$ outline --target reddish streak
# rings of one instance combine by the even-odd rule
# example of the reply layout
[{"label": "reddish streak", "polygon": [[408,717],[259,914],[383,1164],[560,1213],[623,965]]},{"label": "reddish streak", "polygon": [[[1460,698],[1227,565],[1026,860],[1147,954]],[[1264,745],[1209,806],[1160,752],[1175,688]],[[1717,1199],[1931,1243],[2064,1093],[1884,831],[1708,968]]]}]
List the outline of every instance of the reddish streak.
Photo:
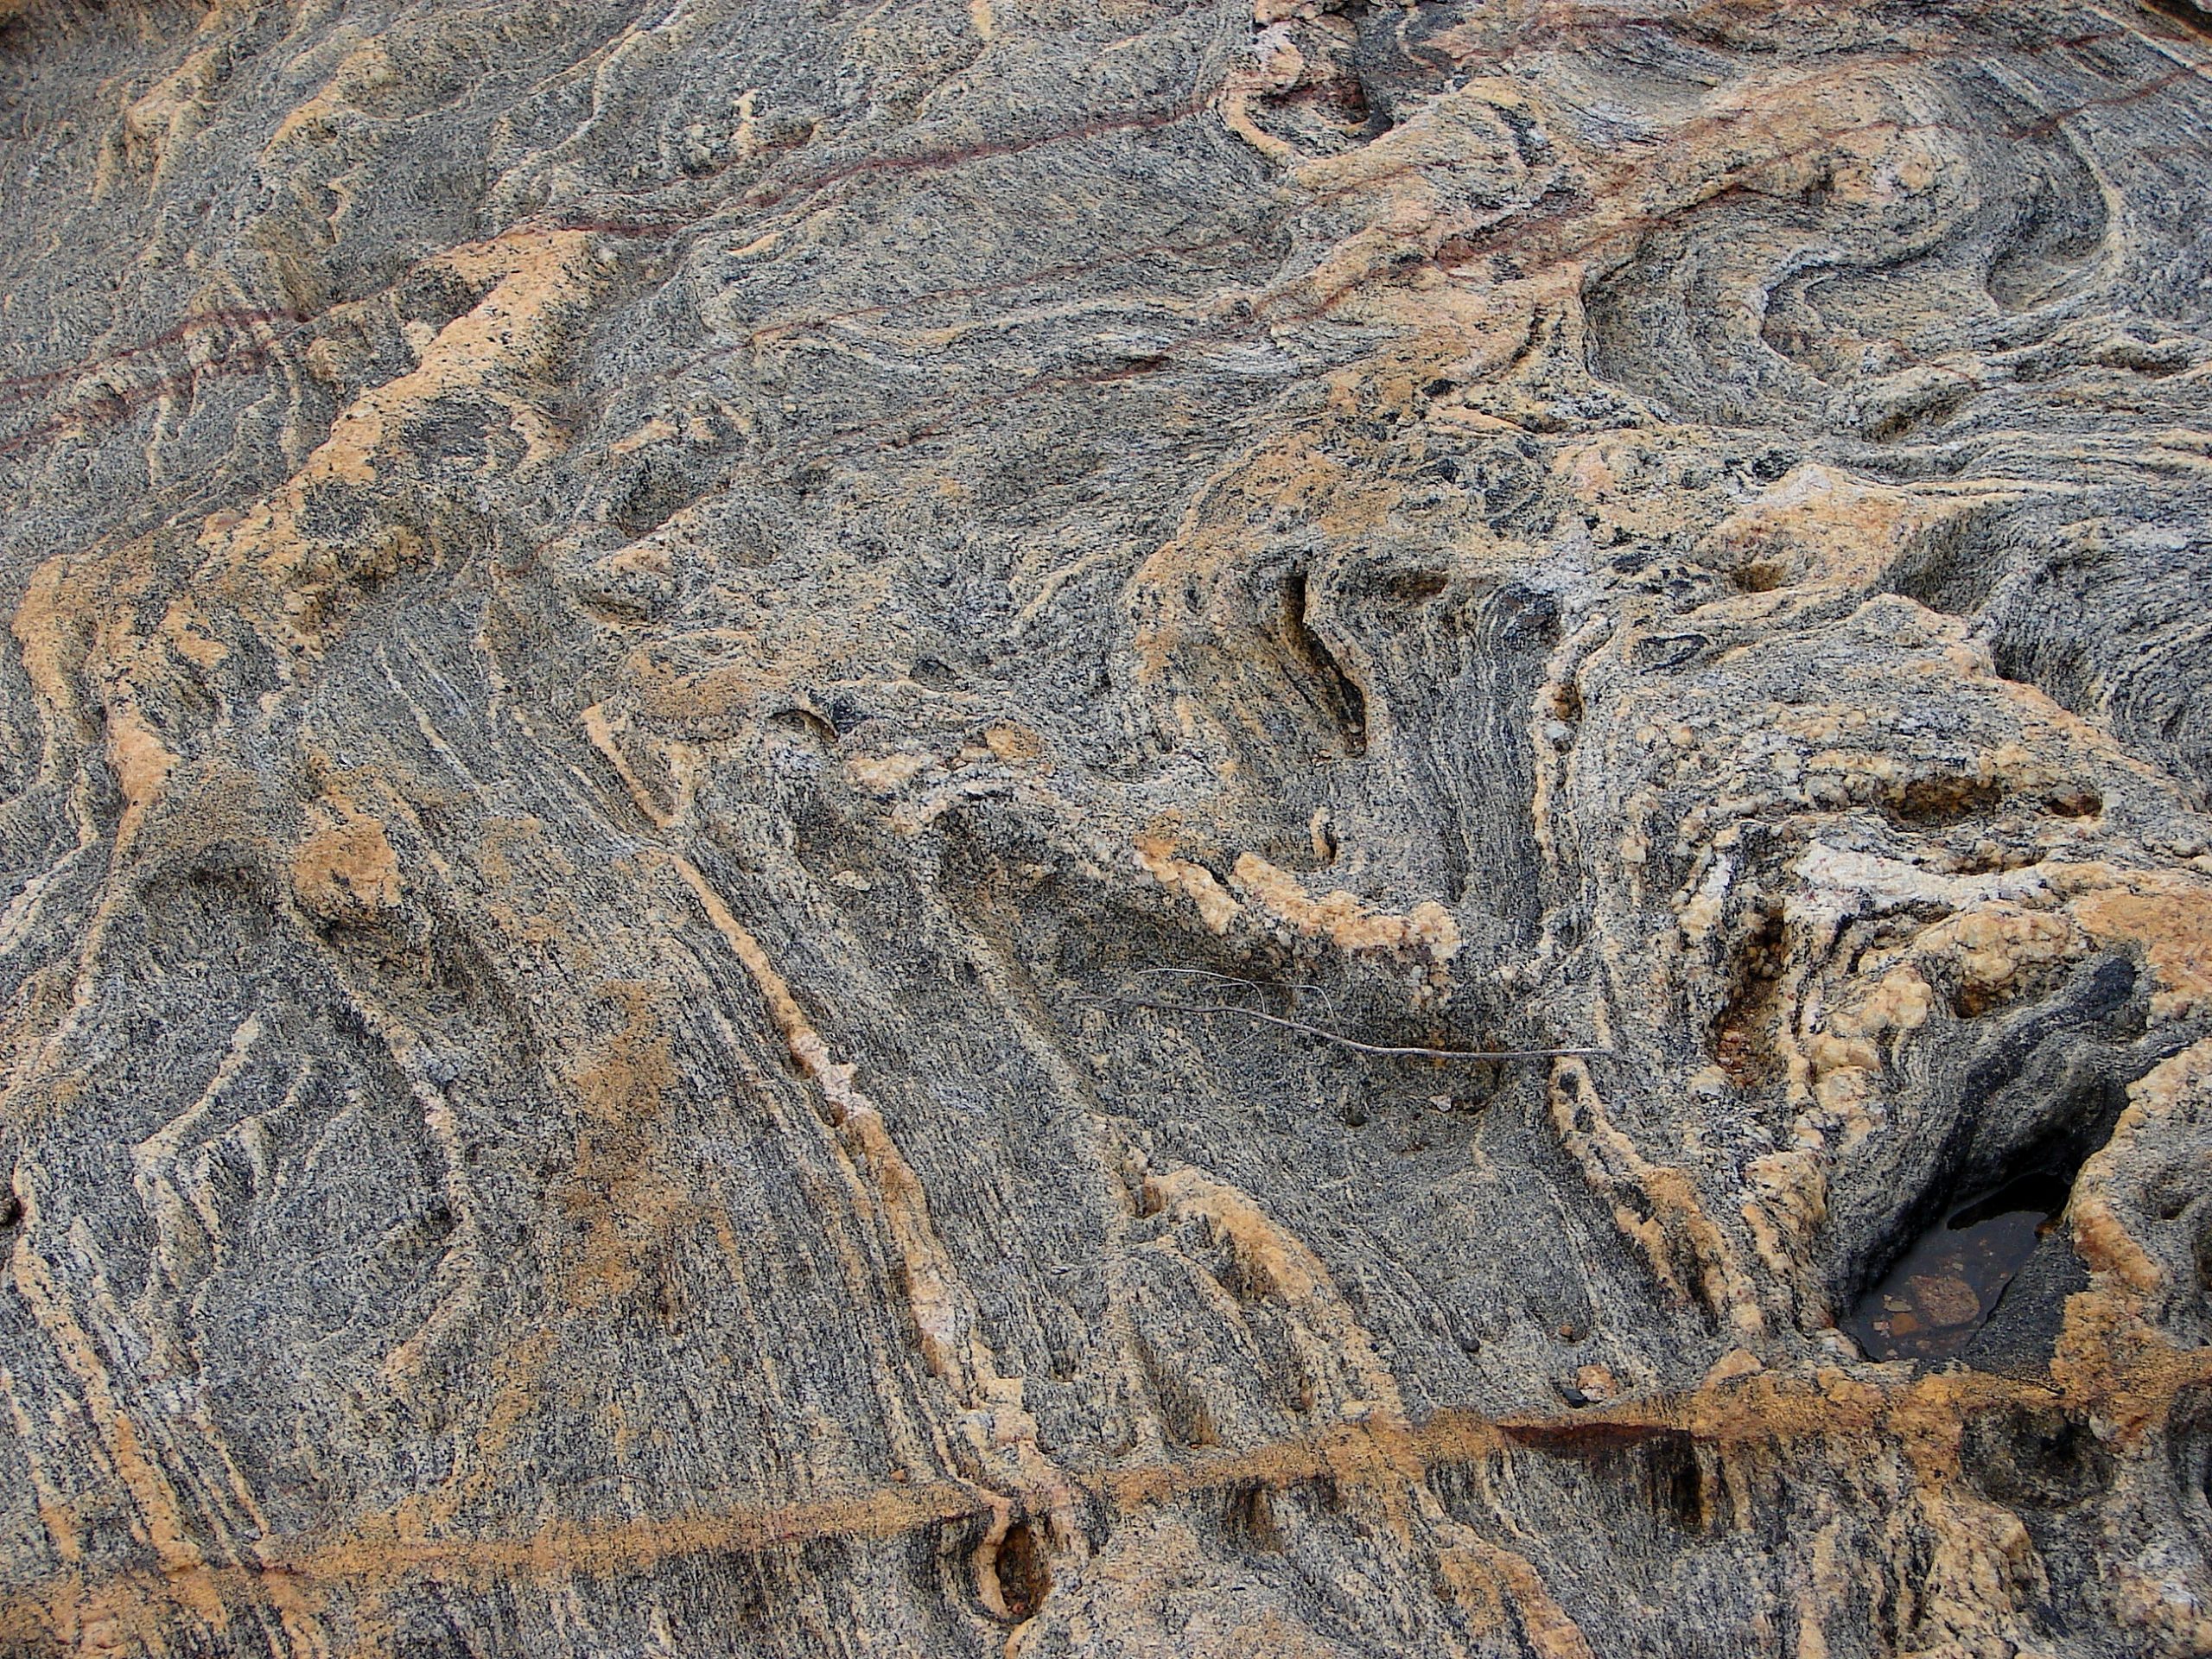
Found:
[{"label": "reddish streak", "polygon": [[318,315],[292,308],[233,309],[194,314],[162,334],[137,344],[66,367],[16,376],[0,377],[0,403],[16,401],[35,389],[160,349],[203,329],[223,327],[249,327],[279,322],[302,324],[315,321]]},{"label": "reddish streak", "polygon": [[[817,171],[784,184],[758,186],[740,199],[747,207],[763,208],[863,175],[933,171],[1116,132],[1160,129],[1205,111],[1211,99],[1201,93],[1167,109],[1102,118],[1027,138],[975,144],[909,156],[867,157]],[[257,340],[222,359],[98,399],[0,442],[0,456],[10,454],[89,419],[111,423],[156,397],[191,390],[200,376],[244,372],[267,362],[278,342]],[[41,387],[161,349],[204,328],[285,322],[306,326],[329,314],[276,308],[199,313],[146,341],[64,368],[0,378],[0,405],[26,398]],[[1759,192],[1747,175],[1808,154],[1854,130],[1980,130],[1944,123],[1875,123],[1837,128],[1805,146],[1751,163],[1704,200],[1648,213],[1553,251],[1554,264],[1717,200]],[[1148,367],[1041,378],[1002,396],[958,405],[886,446],[916,442],[938,435],[961,415],[1039,391],[1067,385],[1109,384],[1147,372],[1178,354],[1172,347]],[[900,306],[1003,290],[1160,253],[1195,252],[1249,240],[1228,237],[1185,246],[1134,249],[1101,260],[1047,269],[1027,276],[944,289],[900,301]],[[1568,222],[1586,209],[1577,203],[1446,245],[1435,262],[1452,270],[1486,253],[1526,245],[1529,231]],[[1679,32],[1686,18],[1637,15],[1541,25],[1507,48],[1469,57],[1467,64],[1525,52],[1537,41],[1656,28]],[[2074,114],[2140,101],[2199,73],[2183,67],[2126,91],[2107,94],[2000,130],[2015,138],[2042,136]],[[632,238],[673,232],[697,222],[695,219],[562,219],[559,228]],[[895,308],[880,304],[756,330],[747,344],[782,333],[885,313]],[[2018,49],[2026,55],[2075,48],[2128,35],[2115,29],[2044,41]],[[1271,321],[1308,320],[1332,311],[1344,296],[1312,307],[1275,311]],[[1210,345],[1255,333],[1259,324],[1205,336],[1190,344]],[[672,374],[739,348],[734,346],[668,371]],[[1726,14],[1739,8],[1720,3],[1694,12]],[[1891,54],[1888,62],[1910,62],[1925,54]]]}]

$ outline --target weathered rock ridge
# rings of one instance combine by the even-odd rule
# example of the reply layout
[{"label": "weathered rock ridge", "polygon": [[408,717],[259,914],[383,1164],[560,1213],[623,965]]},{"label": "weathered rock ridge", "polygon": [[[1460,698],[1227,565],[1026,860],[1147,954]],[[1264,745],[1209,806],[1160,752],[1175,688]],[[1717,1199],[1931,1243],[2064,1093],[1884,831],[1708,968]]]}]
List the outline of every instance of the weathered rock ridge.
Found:
[{"label": "weathered rock ridge", "polygon": [[2198,5],[1303,0],[7,0],[0,24],[0,1654],[648,1656],[2122,1656],[2212,1654],[2212,16]]}]

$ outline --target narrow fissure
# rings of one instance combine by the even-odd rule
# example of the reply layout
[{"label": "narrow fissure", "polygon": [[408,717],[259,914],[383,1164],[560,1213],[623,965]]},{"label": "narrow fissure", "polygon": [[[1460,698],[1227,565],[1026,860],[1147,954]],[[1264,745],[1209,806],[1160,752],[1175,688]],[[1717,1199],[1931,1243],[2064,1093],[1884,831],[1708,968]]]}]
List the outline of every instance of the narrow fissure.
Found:
[{"label": "narrow fissure", "polygon": [[1367,714],[1365,696],[1308,623],[1308,581],[1303,569],[1293,569],[1285,580],[1282,621],[1283,639],[1293,658],[1313,677],[1315,700],[1341,732],[1347,751],[1355,755],[1365,753]]}]

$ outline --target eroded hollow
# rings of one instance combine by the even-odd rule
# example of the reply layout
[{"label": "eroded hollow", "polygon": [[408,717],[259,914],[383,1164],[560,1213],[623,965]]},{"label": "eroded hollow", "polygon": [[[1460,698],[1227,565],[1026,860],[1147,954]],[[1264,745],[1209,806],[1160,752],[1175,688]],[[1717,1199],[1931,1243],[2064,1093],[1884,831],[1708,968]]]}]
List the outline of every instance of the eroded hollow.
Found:
[{"label": "eroded hollow", "polygon": [[998,1544],[988,1569],[995,1574],[999,1600],[1009,1622],[1020,1623],[1033,1618],[1052,1587],[1046,1547],[1036,1525],[1026,1519],[1014,1522]]},{"label": "eroded hollow", "polygon": [[1876,1360],[1951,1358],[1964,1354],[1972,1340],[1995,1316],[2006,1294],[2047,1240],[2064,1249],[2057,1230],[2080,1160],[2032,1166],[1955,1208],[1911,1243],[1887,1274],[1862,1296],[1840,1324],[1864,1352]]},{"label": "eroded hollow", "polygon": [[2172,1049],[2172,1038],[2146,1033],[2146,979],[2132,958],[2111,953],[2083,966],[2052,995],[2012,1017],[1968,1054],[1954,1056],[1917,1157],[1889,1168],[1888,1179],[1853,1196],[1845,1237],[1857,1246],[1836,1287],[1841,1328],[1876,1360],[1960,1361],[1976,1368],[2027,1376],[2047,1369],[2069,1295],[2087,1285],[2086,1271],[2061,1220],[2082,1165],[2109,1140],[2127,1103],[2127,1088]]},{"label": "eroded hollow", "polygon": [[2057,1509],[2076,1504],[2110,1487],[2113,1461],[2084,1416],[2050,1402],[2013,1401],[1976,1413],[1966,1422],[1961,1446],[1961,1464],[1970,1481],[1987,1497],[2008,1508]]}]

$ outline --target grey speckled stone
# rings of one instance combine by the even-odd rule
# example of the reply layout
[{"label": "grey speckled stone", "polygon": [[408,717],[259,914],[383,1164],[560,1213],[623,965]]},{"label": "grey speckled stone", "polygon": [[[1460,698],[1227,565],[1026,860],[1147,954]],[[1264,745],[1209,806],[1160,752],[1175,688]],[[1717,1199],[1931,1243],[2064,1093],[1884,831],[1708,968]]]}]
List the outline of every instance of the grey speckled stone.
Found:
[{"label": "grey speckled stone", "polygon": [[[2204,687],[2212,683],[2212,28],[2195,5],[2070,4],[1162,3],[9,0],[0,22],[0,1651],[11,1655],[1784,1656],[2095,1656],[2212,1653],[2212,833]],[[1836,1326],[1925,1228],[2029,1169],[2071,1187],[2061,1230],[1959,1363],[1870,1362]]]}]

